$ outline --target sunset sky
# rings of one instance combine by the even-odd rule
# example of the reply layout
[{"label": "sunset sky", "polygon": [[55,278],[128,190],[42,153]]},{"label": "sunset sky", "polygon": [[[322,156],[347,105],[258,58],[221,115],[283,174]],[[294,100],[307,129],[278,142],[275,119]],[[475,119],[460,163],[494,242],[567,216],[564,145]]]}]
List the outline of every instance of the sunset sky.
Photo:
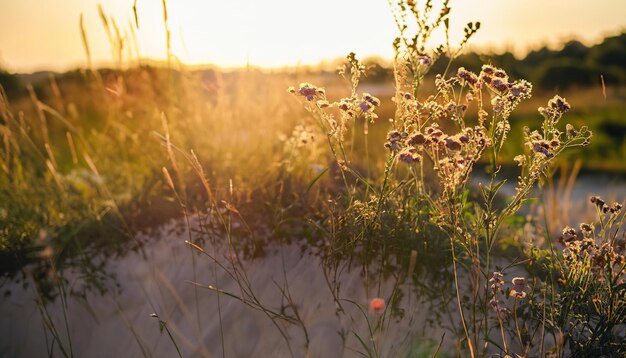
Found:
[{"label": "sunset sky", "polygon": [[[268,67],[317,63],[322,60],[336,58],[353,51],[362,57],[370,55],[392,56],[391,43],[397,32],[387,0],[322,0],[312,1],[290,0],[168,0],[168,7],[173,53],[186,64],[213,64],[225,67],[244,66],[248,60],[252,65]],[[105,64],[113,59],[111,48],[98,13],[98,3],[102,4],[104,11],[115,19],[122,35],[130,38],[130,28],[133,21],[132,0],[0,0],[0,67],[19,72],[47,69],[64,70],[86,65],[86,58],[80,34],[79,21],[82,12],[93,59],[96,64]],[[575,37],[591,45],[606,35],[614,35],[626,30],[626,0],[596,0],[592,2],[577,0],[452,0],[451,26],[453,43],[458,41],[465,23],[469,21],[482,21],[482,28],[471,42],[473,46],[488,47],[498,51],[509,49],[521,55],[526,49],[546,44],[553,46]],[[139,56],[144,58],[164,59],[166,55],[162,0],[137,0],[139,27],[136,31]],[[138,56],[131,45],[132,56]]]}]

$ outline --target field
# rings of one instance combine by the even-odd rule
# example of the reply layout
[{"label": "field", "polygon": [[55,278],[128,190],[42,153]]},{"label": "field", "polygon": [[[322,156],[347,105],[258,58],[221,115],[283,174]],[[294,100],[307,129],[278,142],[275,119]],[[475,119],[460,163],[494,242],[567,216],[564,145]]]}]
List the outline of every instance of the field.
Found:
[{"label": "field", "polygon": [[[506,56],[471,55],[461,51],[481,25],[468,23],[461,45],[423,48],[434,28],[447,29],[450,7],[418,7],[410,0],[395,5],[398,24],[415,20],[419,26],[403,28],[395,44],[395,60],[380,64],[351,53],[336,68],[315,67],[222,69],[189,67],[172,56],[165,64],[131,59],[109,69],[88,67],[64,73],[3,74],[0,98],[0,285],[3,291],[0,356],[308,356],[312,357],[363,356],[618,357],[626,355],[626,234],[624,230],[626,71],[603,50],[626,38],[623,34],[589,50],[586,69],[606,66],[606,77],[560,75],[554,61],[533,73],[532,55],[523,61],[505,63]],[[562,58],[571,45],[550,58]],[[562,88],[550,82],[562,78]],[[519,76],[525,73],[537,86]]]}]

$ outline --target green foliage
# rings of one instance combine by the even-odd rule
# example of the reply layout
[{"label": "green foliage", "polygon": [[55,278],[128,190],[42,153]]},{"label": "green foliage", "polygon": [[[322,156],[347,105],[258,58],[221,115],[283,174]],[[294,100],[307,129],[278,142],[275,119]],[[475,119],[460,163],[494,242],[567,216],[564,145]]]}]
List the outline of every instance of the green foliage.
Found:
[{"label": "green foliage", "polygon": [[12,74],[5,70],[0,69],[0,85],[8,96],[14,97],[22,93],[24,89],[16,75]]}]

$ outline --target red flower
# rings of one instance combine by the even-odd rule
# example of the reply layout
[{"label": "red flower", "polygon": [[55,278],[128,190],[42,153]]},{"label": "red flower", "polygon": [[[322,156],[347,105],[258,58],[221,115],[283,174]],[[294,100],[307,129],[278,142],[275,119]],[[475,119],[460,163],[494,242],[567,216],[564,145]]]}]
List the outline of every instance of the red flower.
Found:
[{"label": "red flower", "polygon": [[370,304],[370,309],[377,313],[385,309],[385,302],[383,298],[380,298],[376,297],[371,300],[369,306]]}]

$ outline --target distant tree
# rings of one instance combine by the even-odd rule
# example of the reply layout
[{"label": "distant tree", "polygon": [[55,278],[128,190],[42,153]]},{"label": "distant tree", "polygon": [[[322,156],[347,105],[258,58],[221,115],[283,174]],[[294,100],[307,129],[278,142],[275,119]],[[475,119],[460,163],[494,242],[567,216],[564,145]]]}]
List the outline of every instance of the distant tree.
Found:
[{"label": "distant tree", "polygon": [[545,46],[538,50],[534,50],[528,53],[528,54],[522,61],[525,65],[532,66],[536,66],[541,64],[550,59],[554,58],[557,53],[557,51],[550,50]]},{"label": "distant tree", "polygon": [[622,70],[626,70],[626,44],[622,44],[614,42],[610,43],[606,43],[601,46],[598,46],[594,48],[592,60],[599,66],[617,66],[622,68]]},{"label": "distant tree", "polygon": [[522,62],[513,55],[513,53],[507,51],[501,54],[494,55],[488,59],[484,59],[486,63],[490,62],[494,65],[505,70],[511,77],[513,79],[529,79],[529,73],[528,69],[524,66]]},{"label": "distant tree", "polygon": [[12,74],[5,70],[0,69],[0,84],[3,88],[6,93],[8,97],[15,97],[22,92],[23,88],[19,80],[16,75]]},{"label": "distant tree", "polygon": [[562,59],[555,58],[542,64],[538,72],[536,83],[543,88],[555,89],[553,88],[563,89],[575,86],[587,86],[593,84],[595,79],[600,77],[590,67],[579,61],[573,60],[568,58]]},{"label": "distant tree", "polygon": [[561,51],[558,52],[557,56],[561,58],[567,58],[574,59],[582,61],[589,55],[590,49],[580,42],[576,40],[573,40],[566,43]]}]

